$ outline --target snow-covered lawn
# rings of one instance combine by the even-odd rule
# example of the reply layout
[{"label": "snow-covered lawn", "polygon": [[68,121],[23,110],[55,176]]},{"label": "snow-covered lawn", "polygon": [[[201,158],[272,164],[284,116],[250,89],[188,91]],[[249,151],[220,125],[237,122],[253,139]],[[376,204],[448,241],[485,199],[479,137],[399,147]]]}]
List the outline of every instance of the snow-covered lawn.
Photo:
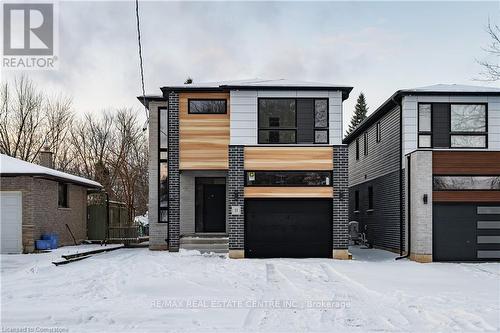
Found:
[{"label": "snow-covered lawn", "polygon": [[27,255],[1,255],[1,322],[3,330],[15,328],[56,328],[73,332],[89,331],[116,332],[219,331],[230,332],[253,331],[291,332],[300,331],[412,331],[425,332],[452,331],[494,331],[500,328],[500,263],[459,264],[443,263],[420,264],[404,260],[396,262],[392,253],[378,250],[352,249],[355,261],[314,259],[231,260],[223,257],[198,255],[194,252],[169,253],[165,252],[151,252],[146,249],[121,249],[67,265],[56,267],[50,263],[62,254],[78,251],[81,247],[64,247],[51,253]]}]

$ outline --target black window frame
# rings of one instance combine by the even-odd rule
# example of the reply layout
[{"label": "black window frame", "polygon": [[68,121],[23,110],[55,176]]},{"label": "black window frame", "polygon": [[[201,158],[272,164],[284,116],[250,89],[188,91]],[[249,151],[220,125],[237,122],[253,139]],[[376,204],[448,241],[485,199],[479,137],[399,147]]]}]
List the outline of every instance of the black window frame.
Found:
[{"label": "black window frame", "polygon": [[[68,184],[63,182],[58,182],[58,208],[69,208],[69,195]],[[63,199],[61,202],[61,189],[63,193]]]},{"label": "black window frame", "polygon": [[[221,98],[188,98],[188,114],[195,115],[220,115],[227,114],[227,99]],[[224,102],[224,112],[192,112],[191,109],[191,102],[195,102],[197,101],[213,101]]]},{"label": "black window frame", "polygon": [[[329,126],[330,114],[329,97],[260,97],[257,100],[257,143],[260,145],[282,145],[305,144],[309,144],[304,142],[298,142],[298,135],[297,101],[300,100],[313,100],[313,144],[321,144],[328,145],[330,142],[330,131]],[[285,127],[281,128],[271,127],[260,127],[260,122],[261,100],[294,100],[295,104],[295,127]],[[295,139],[294,142],[288,143],[279,143],[281,142],[274,143],[260,142],[260,131],[294,131],[295,135]],[[326,100],[327,114],[326,127],[316,127],[316,122],[315,101],[318,100]],[[327,142],[316,142],[316,131],[327,131]]]},{"label": "black window frame", "polygon": [[[449,122],[448,124],[449,130],[448,134],[449,140],[449,146],[444,149],[454,149],[458,150],[465,149],[488,149],[489,144],[488,125],[488,119],[489,111],[487,102],[444,102],[446,103],[438,102],[417,102],[417,145],[419,149],[434,149],[433,138],[433,122],[434,104],[443,104],[447,105],[447,110],[449,118]],[[451,118],[451,111],[452,105],[481,105],[485,107],[485,132],[476,132],[452,131],[451,126],[452,119]],[[453,147],[451,141],[453,136],[483,136],[485,139],[485,146],[481,147],[467,146]],[[420,105],[430,105],[430,116],[431,120],[430,125],[430,131],[420,131]],[[430,147],[425,147],[421,146],[420,141],[420,135],[430,135]]]},{"label": "black window frame", "polygon": [[500,177],[497,175],[490,175],[492,174],[487,175],[467,174],[469,175],[463,174],[455,174],[451,175],[447,174],[433,174],[432,180],[433,186],[432,184],[433,192],[454,192],[456,191],[461,192],[465,191],[469,192],[470,191],[474,192],[475,191],[479,191],[483,192],[485,191],[492,192],[496,192],[500,191],[500,189],[437,189],[435,186],[435,178],[438,177]]},{"label": "black window frame", "polygon": [[[425,149],[429,149],[433,148],[433,120],[432,122],[433,116],[433,103],[431,102],[419,102],[417,105],[417,147],[420,148]],[[420,106],[423,105],[429,105],[430,107],[430,131],[421,131],[420,128]],[[427,147],[421,146],[420,141],[420,137],[421,135],[430,136],[430,146]]]},{"label": "black window frame", "polygon": [[[169,208],[170,204],[168,202],[167,207],[161,207],[161,167],[162,163],[167,163],[167,169],[169,160],[168,155],[169,155],[168,150],[169,137],[168,128],[169,124],[168,115],[168,107],[158,107],[158,193],[157,203],[158,205],[158,223],[169,223]],[[163,134],[165,134],[167,138],[167,148],[163,148],[161,145],[161,128],[162,112],[167,118],[167,132]],[[162,211],[167,211],[167,221],[162,221],[161,217],[162,215]],[[166,185],[167,196],[169,199],[169,193],[170,189],[169,185],[168,176],[167,177],[167,187]],[[162,158],[162,153],[167,152],[167,158]]]},{"label": "black window frame", "polygon": [[[449,122],[449,128],[450,130],[449,135],[450,149],[488,149],[488,103],[482,102],[484,103],[458,102],[448,102]],[[451,111],[452,105],[481,105],[485,107],[485,132],[478,132],[452,131],[451,126],[452,119],[451,118]],[[451,142],[452,136],[483,136],[485,139],[485,143],[484,147],[463,146],[459,147],[453,147]]]},{"label": "black window frame", "polygon": [[374,190],[373,186],[369,185],[367,189],[368,195],[367,194],[368,200],[368,206],[367,211],[373,211],[374,209]]},{"label": "black window frame", "polygon": [[359,160],[360,158],[360,147],[359,138],[360,137],[356,138],[355,144],[356,154],[356,160]]},{"label": "black window frame", "polygon": [[[333,187],[333,170],[246,170],[244,173],[244,186],[247,187]],[[304,173],[312,173],[316,172],[327,173],[329,174],[330,185],[311,185],[303,184],[299,185],[291,184],[248,184],[248,172],[252,172],[256,173],[260,172],[273,173],[297,173],[295,174]]]},{"label": "black window frame", "polygon": [[376,141],[377,143],[381,142],[382,135],[381,132],[381,123],[380,121],[376,123]]},{"label": "black window frame", "polygon": [[363,133],[363,154],[364,156],[368,156],[369,153],[368,148],[369,140],[369,136],[368,131],[367,131]]}]

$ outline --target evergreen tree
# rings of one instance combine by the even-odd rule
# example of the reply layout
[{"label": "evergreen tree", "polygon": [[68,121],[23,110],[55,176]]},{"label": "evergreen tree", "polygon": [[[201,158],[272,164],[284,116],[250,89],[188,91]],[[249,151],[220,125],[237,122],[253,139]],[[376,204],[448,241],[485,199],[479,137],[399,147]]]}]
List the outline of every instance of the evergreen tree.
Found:
[{"label": "evergreen tree", "polygon": [[365,95],[361,92],[357,100],[354,113],[351,119],[347,133],[348,134],[349,134],[367,117],[368,107],[366,103]]}]

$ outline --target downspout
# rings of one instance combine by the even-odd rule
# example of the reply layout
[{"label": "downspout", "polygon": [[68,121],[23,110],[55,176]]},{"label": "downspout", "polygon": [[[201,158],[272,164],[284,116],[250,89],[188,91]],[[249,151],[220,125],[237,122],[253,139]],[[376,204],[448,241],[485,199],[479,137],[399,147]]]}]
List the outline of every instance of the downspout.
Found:
[{"label": "downspout", "polygon": [[399,196],[400,200],[399,204],[400,218],[400,256],[394,259],[398,260],[409,257],[410,251],[410,222],[411,218],[409,213],[408,216],[408,245],[407,254],[403,256],[404,250],[404,203],[403,198],[408,198],[407,203],[408,212],[410,212],[410,199],[409,201],[410,193],[410,163],[408,163],[408,168],[407,172],[408,176],[407,183],[408,181],[408,192],[405,197],[403,195],[404,191],[403,170],[403,112],[402,103],[396,101],[393,97],[393,101],[399,106],[400,112],[400,124],[399,147],[400,151],[399,158],[399,171],[400,169],[399,176]]}]

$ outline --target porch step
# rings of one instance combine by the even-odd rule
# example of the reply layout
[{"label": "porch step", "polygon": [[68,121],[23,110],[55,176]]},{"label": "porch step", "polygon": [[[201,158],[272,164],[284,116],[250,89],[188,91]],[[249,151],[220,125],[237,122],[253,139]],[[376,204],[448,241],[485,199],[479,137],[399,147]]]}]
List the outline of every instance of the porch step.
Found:
[{"label": "porch step", "polygon": [[197,250],[203,253],[228,253],[229,245],[229,239],[227,234],[193,234],[191,235],[185,235],[180,238],[180,248],[187,250]]}]

